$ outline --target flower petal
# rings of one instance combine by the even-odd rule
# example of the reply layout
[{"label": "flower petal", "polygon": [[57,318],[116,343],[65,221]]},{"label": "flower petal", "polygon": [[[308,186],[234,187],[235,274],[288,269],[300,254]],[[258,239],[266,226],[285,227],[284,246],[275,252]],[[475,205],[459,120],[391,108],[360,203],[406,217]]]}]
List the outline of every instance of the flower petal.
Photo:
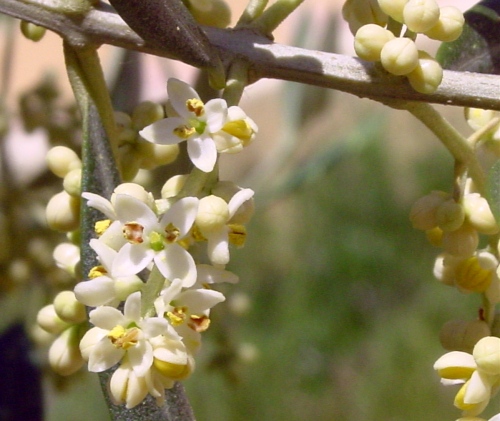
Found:
[{"label": "flower petal", "polygon": [[231,272],[210,265],[204,264],[198,264],[197,267],[197,282],[200,286],[204,284],[208,284],[224,282],[232,283],[233,284],[238,282],[239,280],[238,276]]},{"label": "flower petal", "polygon": [[124,325],[126,321],[123,314],[115,308],[108,306],[102,306],[92,310],[89,314],[89,321],[94,325],[100,328],[108,330],[112,330],[115,326],[120,325]]},{"label": "flower petal", "polygon": [[144,244],[133,244],[127,243],[119,250],[118,254],[113,263],[112,272],[115,277],[123,277],[136,274],[143,270],[153,259],[156,252]]},{"label": "flower petal", "polygon": [[90,353],[88,367],[89,371],[94,372],[101,372],[106,370],[110,368],[116,364],[122,359],[126,352],[121,348],[116,348],[107,337],[105,337],[95,345],[93,349]]},{"label": "flower petal", "polygon": [[228,114],[227,104],[225,100],[218,98],[208,101],[205,105],[205,112],[207,125],[209,133],[215,133],[222,129],[227,120]]},{"label": "flower petal", "polygon": [[164,277],[168,280],[173,280],[176,278],[182,279],[182,285],[187,288],[193,285],[196,281],[196,266],[193,257],[183,248],[177,244],[173,243],[155,256],[154,260],[158,268]]},{"label": "flower petal", "polygon": [[112,279],[107,276],[99,276],[101,277],[78,283],[74,288],[74,292],[77,300],[87,306],[94,307],[102,305],[108,305],[116,299],[113,279]]},{"label": "flower petal", "polygon": [[445,354],[436,361],[434,365],[434,368],[442,378],[451,379],[468,379],[477,368],[476,363],[472,355],[461,351],[453,351]]},{"label": "flower petal", "polygon": [[228,229],[225,225],[221,230],[216,231],[207,235],[207,253],[210,260],[213,264],[220,265],[225,265],[229,262],[230,258],[229,250],[228,233]]},{"label": "flower petal", "polygon": [[239,208],[243,205],[242,204],[250,199],[254,196],[254,190],[246,188],[248,189],[243,189],[234,194],[228,204],[229,215],[229,219],[231,219]]},{"label": "flower petal", "polygon": [[133,321],[137,323],[141,317],[141,293],[138,291],[131,294],[125,301],[123,313],[125,318],[129,321]]},{"label": "flower petal", "polygon": [[188,139],[187,148],[189,157],[195,166],[202,171],[209,172],[213,170],[217,159],[217,150],[214,141],[208,136],[199,136]]},{"label": "flower petal", "polygon": [[143,377],[150,368],[153,362],[153,351],[152,346],[149,342],[145,340],[141,340],[133,347],[128,350],[128,357],[131,364],[133,368],[135,374],[140,377]]},{"label": "flower petal", "polygon": [[187,110],[186,104],[188,100],[193,99],[200,99],[198,93],[188,84],[178,79],[174,78],[170,78],[167,82],[167,90],[168,96],[172,106],[178,114],[182,117],[189,118],[193,116],[193,113]]},{"label": "flower petal", "polygon": [[155,122],[138,132],[140,136],[147,141],[161,145],[173,145],[179,143],[185,139],[176,135],[174,130],[185,125],[186,125],[186,119],[179,117],[170,117]]},{"label": "flower petal", "polygon": [[179,238],[183,238],[188,233],[192,226],[196,217],[199,201],[199,199],[194,197],[186,197],[179,200],[170,207],[170,208],[162,217],[159,224],[162,228],[171,223],[179,230]]},{"label": "flower petal", "polygon": [[111,272],[112,263],[115,258],[117,254],[116,250],[113,249],[104,243],[104,242],[97,239],[91,239],[89,245],[96,253],[102,266],[109,272]]},{"label": "flower petal", "polygon": [[96,194],[88,192],[85,192],[81,194],[83,198],[87,199],[87,206],[91,207],[98,210],[102,213],[108,218],[112,220],[116,219],[116,215],[113,206],[110,201]]},{"label": "flower petal", "polygon": [[143,202],[132,196],[124,194],[117,194],[114,199],[115,207],[115,211],[118,218],[122,223],[132,222],[136,222],[146,227],[153,225],[157,222],[157,217],[153,210]]}]

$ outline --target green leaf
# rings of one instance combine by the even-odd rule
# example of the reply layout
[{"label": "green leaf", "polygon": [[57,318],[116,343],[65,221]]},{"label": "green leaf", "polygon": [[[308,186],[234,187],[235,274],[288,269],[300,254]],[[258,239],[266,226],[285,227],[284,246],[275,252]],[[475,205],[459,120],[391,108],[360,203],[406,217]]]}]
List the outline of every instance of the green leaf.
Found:
[{"label": "green leaf", "polygon": [[455,41],[447,43],[443,43],[439,49],[436,57],[443,67],[450,70],[465,71],[481,73],[500,74],[500,0],[483,0],[464,13],[465,21],[466,21],[462,35]]},{"label": "green leaf", "polygon": [[490,169],[488,173],[487,186],[487,199],[491,210],[498,224],[500,220],[500,160],[497,161]]}]

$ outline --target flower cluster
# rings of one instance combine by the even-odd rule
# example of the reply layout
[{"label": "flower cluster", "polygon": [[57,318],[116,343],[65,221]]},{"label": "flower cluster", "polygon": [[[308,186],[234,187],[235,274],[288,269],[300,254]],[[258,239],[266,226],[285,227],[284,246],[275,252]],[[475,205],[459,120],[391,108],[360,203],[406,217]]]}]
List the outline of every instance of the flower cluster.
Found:
[{"label": "flower cluster", "polygon": [[416,91],[424,93],[433,93],[442,81],[442,69],[438,62],[430,55],[424,51],[418,49],[414,42],[418,33],[422,33],[432,39],[443,41],[453,41],[460,36],[464,23],[464,18],[461,12],[453,6],[439,7],[435,0],[347,0],[342,10],[344,19],[348,22],[351,30],[355,36],[354,47],[357,55],[361,58],[368,61],[380,62],[383,68],[391,74],[406,77],[411,85]]},{"label": "flower cluster", "polygon": [[[48,160],[51,171],[64,179],[64,190],[51,200],[46,210],[47,220],[53,229],[68,232],[68,239],[76,239],[79,222],[79,205],[82,198],[104,217],[95,224],[95,237],[88,245],[95,253],[98,262],[71,291],[62,291],[53,302],[38,313],[38,326],[52,336],[53,342],[49,351],[49,361],[54,370],[63,375],[75,373],[86,361],[90,372],[101,372],[115,367],[109,383],[110,396],[118,404],[124,403],[128,408],[136,406],[149,394],[160,404],[164,401],[164,390],[172,387],[175,381],[188,377],[194,369],[194,357],[201,344],[201,334],[210,327],[210,308],[225,300],[224,295],[213,288],[215,283],[236,283],[239,277],[225,269],[230,259],[230,246],[242,247],[246,238],[246,225],[254,211],[253,190],[241,188],[229,181],[211,181],[209,185],[201,185],[191,191],[193,184],[192,175],[176,175],[165,183],[158,198],[137,183],[129,182],[118,185],[109,199],[90,192],[80,192],[81,161],[74,152],[62,146],[50,151]],[[163,109],[149,102],[138,106],[131,117],[117,112],[120,161],[131,165],[130,177],[140,168],[153,167],[172,161],[177,154],[177,143],[187,139],[189,155],[195,165],[204,171],[212,171],[219,152],[238,152],[253,139],[257,130],[255,123],[238,107],[228,107],[223,99],[214,99],[204,104],[195,91],[183,82],[172,78],[167,84],[171,107],[176,116],[163,119]],[[53,256],[59,267],[76,276],[80,262],[80,248],[70,242],[57,246]],[[92,308],[87,315],[85,306]]]}]

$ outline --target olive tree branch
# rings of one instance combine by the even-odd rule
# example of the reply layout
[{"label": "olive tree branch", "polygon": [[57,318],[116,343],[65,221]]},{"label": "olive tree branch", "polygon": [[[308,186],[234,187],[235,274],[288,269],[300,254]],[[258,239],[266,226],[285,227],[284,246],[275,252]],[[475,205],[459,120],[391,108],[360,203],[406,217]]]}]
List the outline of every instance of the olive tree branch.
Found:
[{"label": "olive tree branch", "polygon": [[[309,84],[342,91],[382,102],[393,99],[500,110],[500,98],[497,93],[500,82],[500,76],[464,72],[444,71],[443,83],[434,94],[423,94],[415,92],[404,78],[390,75],[376,64],[367,62],[348,56],[304,49],[271,42],[268,38],[249,29],[226,29],[204,28],[209,40],[215,46],[226,66],[236,59],[249,61],[250,67],[250,82],[263,78],[272,78]],[[139,51],[163,57],[171,57],[172,53],[167,45],[162,48],[151,46],[129,28],[111,6],[102,3],[84,15],[67,15],[54,10],[53,0],[34,1],[2,0],[0,4],[0,12],[21,19],[27,20],[47,28],[59,34],[70,44],[76,46],[108,44]]]}]

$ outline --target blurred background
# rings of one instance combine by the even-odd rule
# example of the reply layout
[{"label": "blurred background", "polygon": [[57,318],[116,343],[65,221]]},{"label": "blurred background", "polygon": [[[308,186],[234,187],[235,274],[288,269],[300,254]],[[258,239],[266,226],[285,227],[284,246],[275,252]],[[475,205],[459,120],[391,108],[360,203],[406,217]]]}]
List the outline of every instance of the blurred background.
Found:
[{"label": "blurred background", "polygon": [[[461,415],[452,404],[456,389],[443,387],[431,366],[444,352],[437,337],[442,324],[451,319],[475,319],[481,299],[439,284],[432,276],[433,260],[439,251],[428,244],[423,233],[413,230],[407,216],[413,201],[433,190],[451,190],[453,160],[428,130],[409,115],[351,95],[292,83],[262,80],[246,89],[241,105],[260,127],[257,140],[241,154],[222,157],[220,177],[256,190],[256,211],[244,249],[233,250],[229,269],[240,276],[240,284],[222,286],[228,300],[213,310],[211,327],[205,334],[195,373],[184,383],[198,420],[235,421],[243,420],[396,421],[453,420]],[[57,281],[42,279],[32,270],[21,283],[13,283],[9,274],[17,251],[22,262],[43,232],[43,200],[58,189],[47,175],[43,156],[51,144],[46,129],[23,127],[20,98],[48,86],[57,88],[56,102],[66,118],[72,114],[71,94],[65,73],[60,39],[52,33],[36,44],[17,36],[17,23],[2,17],[0,23],[8,36],[4,36],[4,79],[8,70],[8,89],[2,99],[12,121],[3,146],[2,209],[12,205],[13,193],[22,194],[37,231],[3,259],[0,307],[2,313],[0,349],[12,348],[12,335],[27,336],[20,349],[42,371],[44,420],[108,420],[96,376],[82,372],[66,379],[49,373],[43,351],[33,351],[27,339],[37,310],[48,301]],[[197,70],[166,60],[122,52],[104,46],[100,52],[118,110],[129,111],[130,102],[145,100],[165,101],[165,82],[171,76],[196,84]],[[331,52],[352,54],[352,37],[339,15],[342,1],[307,0],[276,33],[276,41]],[[469,133],[460,108],[438,107],[462,133]],[[151,189],[158,188],[173,169],[155,171]],[[231,5],[235,21],[246,4],[234,1]],[[500,412],[499,402],[491,402],[488,415]],[[465,10],[474,2],[464,1],[453,4]],[[0,420],[31,419],[28,415],[12,419],[0,412]],[[426,49],[437,48],[421,39]],[[13,177],[5,180],[5,166]],[[24,375],[36,379],[36,372]],[[0,354],[5,361],[13,356]]]}]

